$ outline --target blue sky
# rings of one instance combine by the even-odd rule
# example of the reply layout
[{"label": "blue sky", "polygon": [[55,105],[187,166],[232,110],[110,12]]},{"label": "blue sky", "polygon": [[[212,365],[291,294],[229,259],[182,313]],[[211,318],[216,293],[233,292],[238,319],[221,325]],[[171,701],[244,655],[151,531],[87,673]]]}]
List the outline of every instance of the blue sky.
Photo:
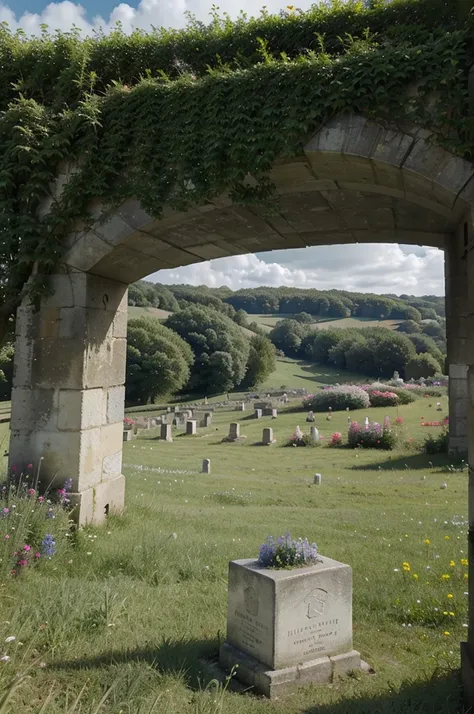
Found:
[{"label": "blue sky", "polygon": [[[443,254],[436,249],[411,246],[361,245],[317,247],[227,258],[154,274],[153,279],[168,283],[206,284],[210,286],[228,285],[234,289],[260,285],[314,287],[322,289],[341,288],[366,292],[424,294],[444,294]],[[83,0],[80,4],[71,0],[63,0],[48,3],[43,0],[0,0],[0,22],[7,22],[13,30],[21,28],[28,34],[38,34],[42,23],[47,24],[51,30],[60,29],[67,32],[74,24],[88,34],[100,26],[106,32],[120,20],[125,33],[137,28],[148,29],[153,26],[181,27],[186,24],[184,12],[189,11],[203,21],[208,20],[211,8],[214,4],[234,17],[242,10],[251,15],[257,14],[264,4],[271,13],[286,7],[289,0],[261,0],[261,5],[253,0],[105,0]],[[299,0],[298,7],[305,9],[310,6],[312,0]]]}]

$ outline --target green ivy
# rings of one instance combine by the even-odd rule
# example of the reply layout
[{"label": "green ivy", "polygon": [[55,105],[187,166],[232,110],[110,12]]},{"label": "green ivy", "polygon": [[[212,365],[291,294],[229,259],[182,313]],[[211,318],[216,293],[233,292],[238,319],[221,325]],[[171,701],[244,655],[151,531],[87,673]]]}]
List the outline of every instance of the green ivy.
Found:
[{"label": "green ivy", "polygon": [[[473,155],[473,120],[469,113],[467,70],[474,60],[473,23],[452,0],[403,0],[341,3],[333,0],[331,7],[315,7],[305,14],[292,8],[278,16],[241,17],[236,21],[214,14],[208,27],[192,18],[185,30],[159,30],[125,36],[118,27],[112,34],[81,40],[77,32],[49,34],[34,39],[0,28],[0,335],[26,290],[35,299],[48,292],[47,277],[61,261],[65,233],[79,220],[88,221],[87,205],[94,198],[116,206],[127,197],[137,197],[147,211],[158,217],[166,204],[179,209],[202,204],[226,190],[237,203],[269,203],[273,194],[268,172],[275,157],[299,155],[309,137],[338,112],[353,111],[381,120],[408,119],[435,132],[444,147],[469,158]],[[37,215],[61,162],[74,163],[81,167],[45,216]],[[418,96],[409,92],[417,84]],[[434,93],[434,104],[425,102]]]}]

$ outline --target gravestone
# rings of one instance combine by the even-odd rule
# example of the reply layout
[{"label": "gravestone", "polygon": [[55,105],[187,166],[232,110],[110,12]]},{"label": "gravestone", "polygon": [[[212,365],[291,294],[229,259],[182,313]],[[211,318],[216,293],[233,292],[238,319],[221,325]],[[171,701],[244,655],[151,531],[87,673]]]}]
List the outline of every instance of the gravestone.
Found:
[{"label": "gravestone", "polygon": [[278,415],[278,410],[275,408],[273,408],[271,414],[272,419],[276,419]]},{"label": "gravestone", "polygon": [[212,414],[210,413],[206,413],[204,416],[204,426],[205,428],[209,428],[212,424]]},{"label": "gravestone", "polygon": [[161,440],[164,440],[168,442],[172,442],[173,441],[172,434],[172,428],[171,424],[162,424],[161,427],[161,431],[160,436]]},{"label": "gravestone", "polygon": [[123,440],[124,442],[131,441],[133,436],[132,431],[133,430],[124,430],[123,433]]},{"label": "gravestone", "polygon": [[189,435],[195,435],[197,432],[197,422],[194,420],[188,420],[186,423],[186,434]]},{"label": "gravestone", "polygon": [[318,563],[307,567],[291,569],[269,569],[259,566],[255,559],[231,561],[229,566],[227,626],[227,639],[220,649],[219,658],[221,667],[229,672],[236,664],[235,676],[241,682],[268,697],[275,697],[294,687],[307,683],[330,683],[334,676],[345,674],[361,666],[360,654],[352,649],[352,569],[347,565],[320,555]]},{"label": "gravestone", "polygon": [[274,443],[273,434],[273,429],[268,427],[263,429],[262,439],[262,443],[265,445],[269,445],[273,443]]},{"label": "gravestone", "polygon": [[255,418],[258,419],[262,418],[262,409],[255,409]]},{"label": "gravestone", "polygon": [[319,443],[320,441],[320,437],[319,432],[317,428],[313,426],[313,427],[310,428],[310,433],[311,441],[314,443]]},{"label": "gravestone", "polygon": [[316,473],[314,476],[314,481],[312,482],[316,485],[321,485],[322,477],[320,473]]},{"label": "gravestone", "polygon": [[238,423],[231,423],[229,426],[229,434],[228,436],[229,440],[234,440],[239,438],[240,436],[240,424]]},{"label": "gravestone", "polygon": [[237,405],[237,411],[245,412],[246,406],[245,402],[243,402]]},{"label": "gravestone", "polygon": [[210,474],[211,472],[211,463],[210,459],[203,459],[202,468],[202,473],[206,474]]},{"label": "gravestone", "polygon": [[315,422],[315,419],[313,411],[309,411],[306,420],[306,422],[310,423]]}]

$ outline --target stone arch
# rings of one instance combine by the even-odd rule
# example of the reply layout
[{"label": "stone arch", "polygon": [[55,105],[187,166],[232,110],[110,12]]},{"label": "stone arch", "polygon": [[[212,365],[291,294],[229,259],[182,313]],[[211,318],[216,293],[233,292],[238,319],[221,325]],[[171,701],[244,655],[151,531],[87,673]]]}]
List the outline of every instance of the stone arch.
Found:
[{"label": "stone arch", "polygon": [[[127,285],[157,270],[248,252],[354,242],[396,242],[422,244],[446,249],[447,260],[448,311],[452,393],[453,448],[464,448],[467,437],[467,365],[474,362],[474,349],[468,345],[467,327],[474,305],[468,303],[468,274],[473,275],[471,248],[473,244],[474,165],[436,145],[429,132],[410,126],[399,129],[349,114],[332,119],[308,141],[300,157],[276,161],[270,174],[278,192],[279,210],[273,213],[233,205],[226,195],[182,213],[167,209],[158,221],[145,213],[137,200],[130,199],[117,209],[109,210],[98,203],[90,208],[95,220],[89,229],[78,228],[67,236],[64,262],[52,279],[54,294],[43,301],[37,313],[26,303],[18,310],[16,359],[12,409],[10,461],[17,464],[42,458],[44,480],[72,477],[80,523],[102,521],[106,512],[123,507],[124,487],[121,465],[127,310]],[[60,172],[50,200],[54,200],[70,176],[67,168]]]}]

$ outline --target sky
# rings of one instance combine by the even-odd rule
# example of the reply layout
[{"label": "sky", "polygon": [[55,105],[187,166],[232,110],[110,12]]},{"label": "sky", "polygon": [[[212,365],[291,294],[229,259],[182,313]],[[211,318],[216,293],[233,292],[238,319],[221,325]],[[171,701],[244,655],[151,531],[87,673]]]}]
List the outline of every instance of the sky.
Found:
[{"label": "sky", "polygon": [[[260,286],[291,286],[324,289],[342,289],[366,292],[421,295],[426,294],[444,295],[444,257],[442,252],[432,248],[391,244],[316,247],[226,258],[154,274],[149,279],[167,284],[184,283],[214,287],[226,285],[234,289]],[[13,31],[21,27],[28,35],[39,33],[41,24],[47,24],[51,30],[69,30],[74,24],[87,34],[100,27],[106,32],[119,21],[126,33],[136,28],[148,29],[152,26],[183,27],[186,23],[185,12],[189,11],[205,22],[213,4],[234,17],[242,10],[251,15],[258,12],[259,5],[251,0],[131,0],[127,3],[114,0],[84,0],[81,4],[67,0],[47,4],[42,0],[0,0],[0,22],[7,22]],[[286,0],[262,0],[269,12],[277,12],[287,6]],[[304,10],[310,6],[311,0],[299,0],[296,6]]]}]

